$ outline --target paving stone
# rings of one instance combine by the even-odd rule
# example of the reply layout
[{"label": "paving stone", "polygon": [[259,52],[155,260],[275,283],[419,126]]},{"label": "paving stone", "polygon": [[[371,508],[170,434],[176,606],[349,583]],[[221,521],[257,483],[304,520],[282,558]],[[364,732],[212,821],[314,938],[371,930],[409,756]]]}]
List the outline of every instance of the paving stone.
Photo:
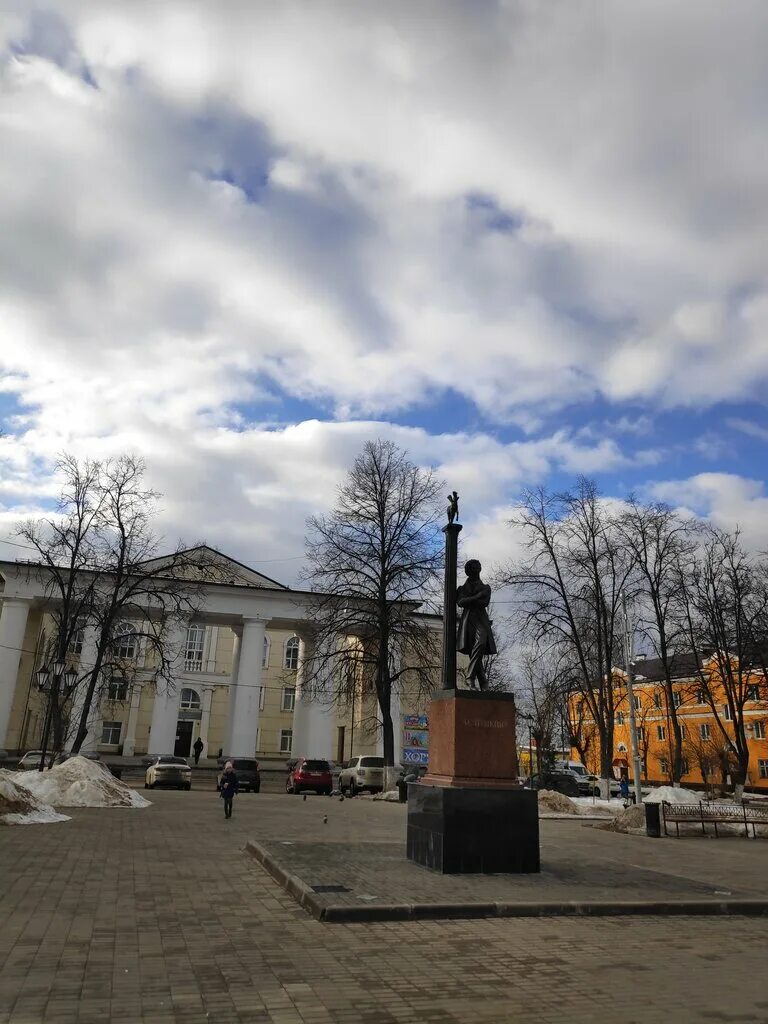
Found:
[{"label": "paving stone", "polygon": [[[242,849],[249,838],[329,847],[327,863],[346,864],[346,880],[364,871],[367,889],[381,883],[363,856],[355,865],[353,848],[363,837],[373,853],[384,848],[395,859],[403,822],[403,807],[367,801],[296,800],[279,793],[236,802],[234,818],[225,824],[214,792],[152,793],[153,806],[145,810],[74,810],[68,824],[2,829],[0,842],[0,1024],[129,1024],[338,1024],[393,1024],[513,1021],[612,1024],[768,1020],[768,1003],[763,980],[768,921],[755,918],[689,918],[417,920],[333,925],[313,921]],[[634,843],[633,837],[597,837],[576,823],[544,822],[544,843],[601,859],[606,873],[623,877],[640,870],[662,876],[659,885],[719,887],[733,891],[765,892],[765,844],[737,840]],[[445,881],[428,875],[432,889]]]}]

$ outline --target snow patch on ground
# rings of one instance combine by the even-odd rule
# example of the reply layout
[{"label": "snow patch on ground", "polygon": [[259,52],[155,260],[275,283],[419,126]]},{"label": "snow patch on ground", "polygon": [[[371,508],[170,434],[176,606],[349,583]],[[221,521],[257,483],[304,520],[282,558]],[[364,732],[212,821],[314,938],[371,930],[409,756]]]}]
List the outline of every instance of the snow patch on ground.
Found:
[{"label": "snow patch on ground", "polygon": [[17,782],[29,790],[40,802],[51,806],[70,807],[133,807],[142,808],[151,805],[149,801],[114,777],[103,764],[80,756],[75,756],[45,772],[32,771],[16,773]]},{"label": "snow patch on ground", "polygon": [[645,834],[645,813],[643,805],[630,805],[610,821],[598,823],[594,827],[604,830],[627,834]]},{"label": "snow patch on ground", "polygon": [[576,803],[570,798],[558,792],[544,789],[538,791],[538,803],[540,815],[542,810],[562,814],[575,815],[579,814]]},{"label": "snow patch on ground", "polygon": [[704,794],[688,790],[681,787],[662,786],[652,790],[644,799],[644,803],[660,803],[664,802],[682,804],[697,804],[704,798]]},{"label": "snow patch on ground", "polygon": [[395,789],[387,791],[379,792],[373,795],[373,799],[378,801],[395,802],[400,802],[400,798],[399,791]]},{"label": "snow patch on ground", "polygon": [[16,773],[0,770],[0,825],[44,824],[69,820],[67,816],[59,814],[50,807],[40,802],[29,789],[19,784]]}]

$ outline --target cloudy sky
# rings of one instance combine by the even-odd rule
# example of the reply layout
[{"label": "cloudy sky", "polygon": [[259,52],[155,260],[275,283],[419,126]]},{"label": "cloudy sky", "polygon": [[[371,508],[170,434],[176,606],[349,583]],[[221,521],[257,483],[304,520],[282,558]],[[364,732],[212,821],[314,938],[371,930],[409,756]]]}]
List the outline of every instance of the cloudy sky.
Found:
[{"label": "cloudy sky", "polygon": [[4,3],[0,27],[0,536],[9,538],[18,515],[47,506],[57,491],[51,463],[62,450],[95,456],[130,450],[146,455],[153,484],[164,492],[162,527],[169,538],[202,539],[288,582],[300,568],[305,515],[331,505],[335,486],[365,438],[391,437],[462,492],[466,544],[491,561],[505,553],[504,511],[526,484],[565,485],[581,472],[595,477],[607,495],[652,494],[745,529],[756,545],[768,538],[768,230],[768,61],[768,5],[764,2],[596,2],[503,0],[250,2]]}]

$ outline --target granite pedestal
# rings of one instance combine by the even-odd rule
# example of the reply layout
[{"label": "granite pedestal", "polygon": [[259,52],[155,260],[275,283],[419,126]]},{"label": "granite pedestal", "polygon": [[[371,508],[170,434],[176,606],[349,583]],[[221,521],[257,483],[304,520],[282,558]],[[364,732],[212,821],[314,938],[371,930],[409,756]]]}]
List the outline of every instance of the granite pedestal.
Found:
[{"label": "granite pedestal", "polygon": [[440,873],[531,873],[540,871],[537,792],[524,789],[516,782],[515,711],[514,696],[507,694],[454,690],[435,693],[429,708],[430,747],[428,772],[421,781],[408,786],[407,858]]}]

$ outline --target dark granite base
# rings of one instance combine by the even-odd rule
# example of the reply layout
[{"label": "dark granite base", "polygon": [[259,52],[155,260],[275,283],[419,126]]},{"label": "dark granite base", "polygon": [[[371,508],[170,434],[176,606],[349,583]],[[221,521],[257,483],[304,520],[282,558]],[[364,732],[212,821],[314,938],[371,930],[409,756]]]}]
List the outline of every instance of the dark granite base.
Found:
[{"label": "dark granite base", "polygon": [[443,874],[531,873],[540,871],[537,792],[523,789],[467,789],[431,786],[413,782],[408,790],[407,859]]}]

